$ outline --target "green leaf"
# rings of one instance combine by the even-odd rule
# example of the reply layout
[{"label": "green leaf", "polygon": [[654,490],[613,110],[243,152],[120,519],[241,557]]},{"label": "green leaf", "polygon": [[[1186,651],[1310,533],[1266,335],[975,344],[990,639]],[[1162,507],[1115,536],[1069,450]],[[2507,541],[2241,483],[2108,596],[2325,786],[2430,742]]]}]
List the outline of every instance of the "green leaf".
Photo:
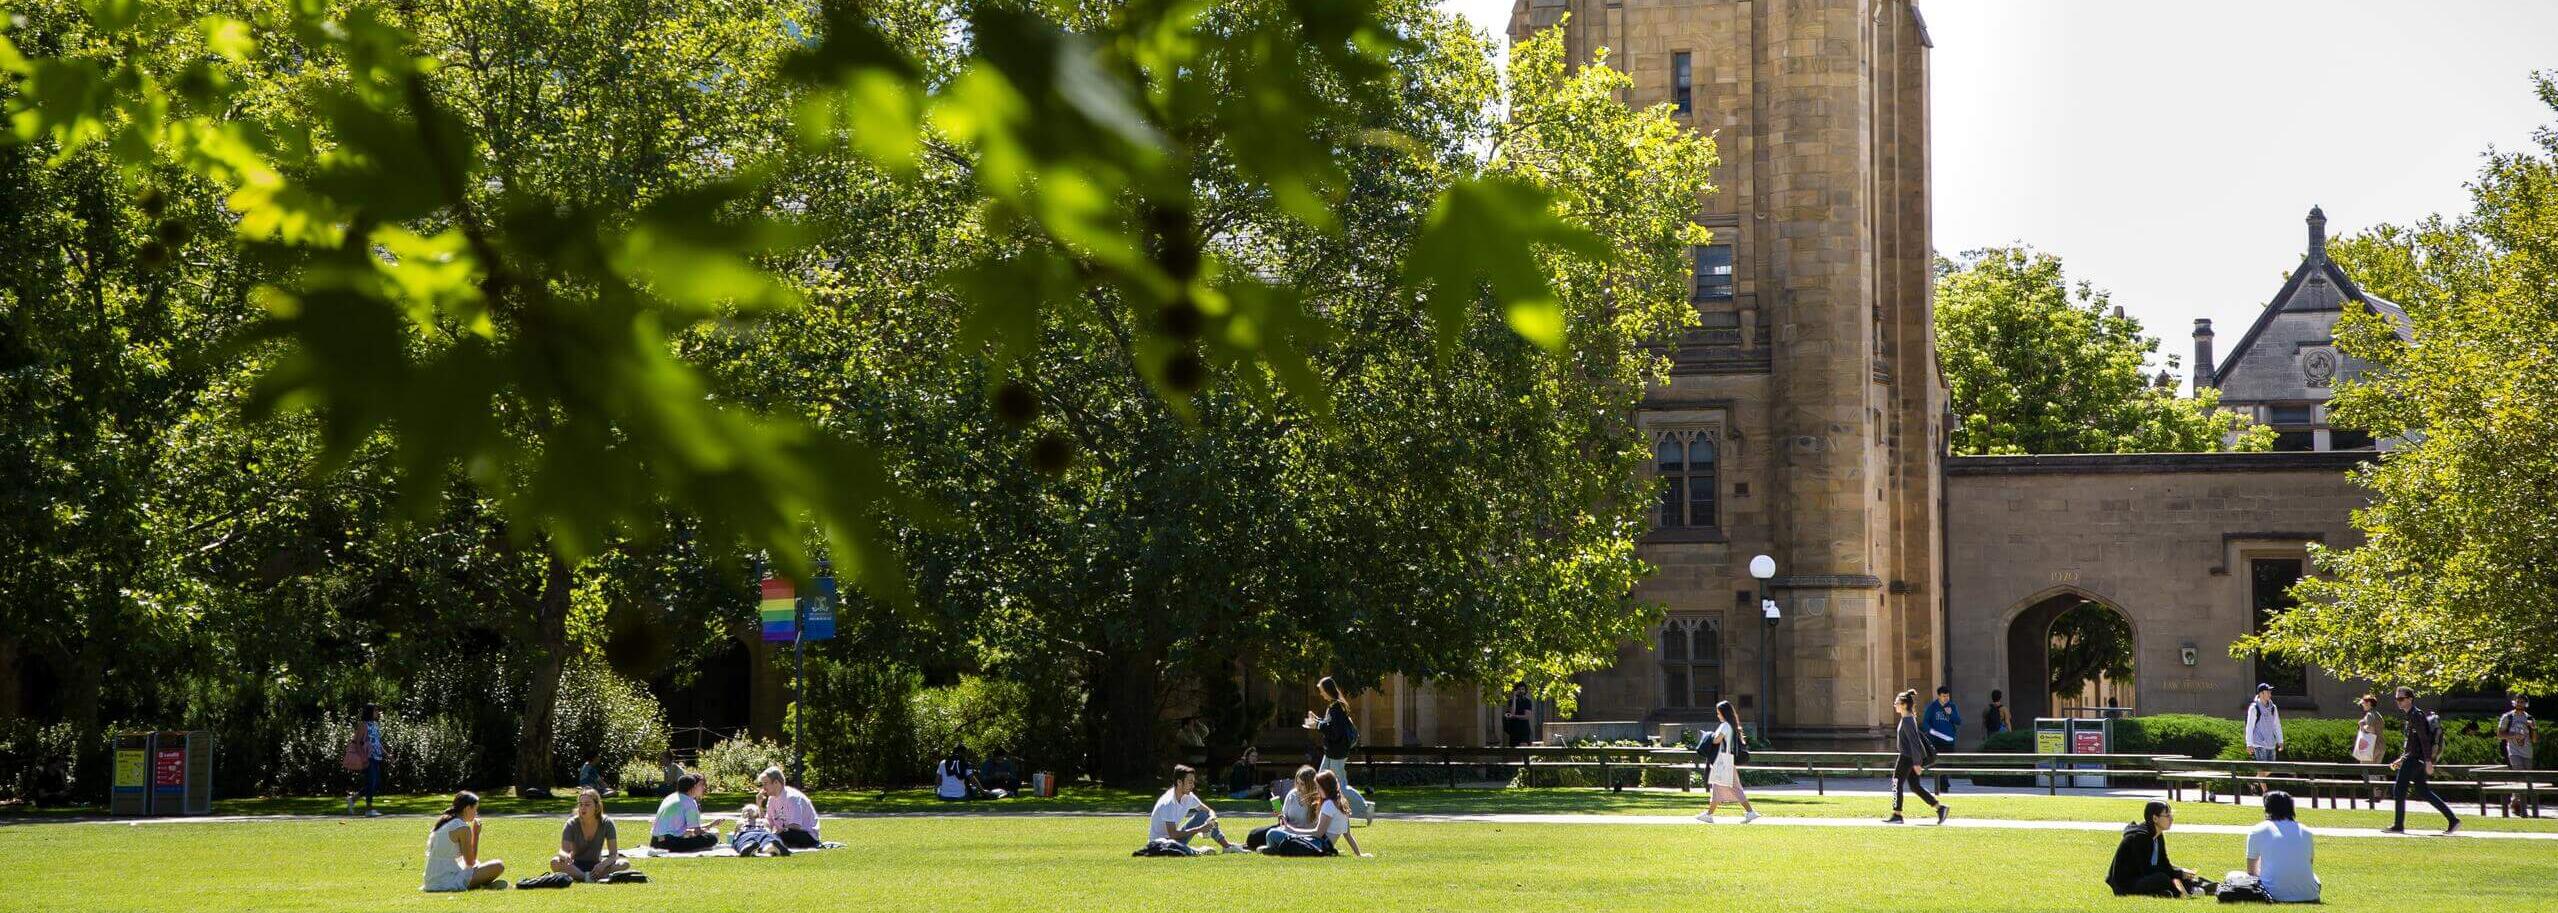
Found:
[{"label": "green leaf", "polygon": [[1566,339],[1562,307],[1538,263],[1540,249],[1594,262],[1608,258],[1607,248],[1592,232],[1563,220],[1552,208],[1549,193],[1516,177],[1493,176],[1462,180],[1450,185],[1437,197],[1407,260],[1402,282],[1406,290],[1424,302],[1432,316],[1443,357],[1454,351],[1468,314],[1486,285],[1515,333],[1550,351],[1560,351]]}]

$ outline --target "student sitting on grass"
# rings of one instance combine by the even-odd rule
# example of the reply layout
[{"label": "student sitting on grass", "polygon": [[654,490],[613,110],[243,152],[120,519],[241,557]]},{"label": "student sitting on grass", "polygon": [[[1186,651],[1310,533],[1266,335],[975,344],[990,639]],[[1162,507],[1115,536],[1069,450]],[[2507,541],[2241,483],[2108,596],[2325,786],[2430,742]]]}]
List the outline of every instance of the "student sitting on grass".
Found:
[{"label": "student sitting on grass", "polygon": [[564,828],[559,852],[551,861],[551,871],[568,875],[580,881],[593,882],[630,868],[630,862],[619,854],[617,832],[613,822],[603,814],[600,793],[591,787],[579,790],[575,812]]},{"label": "student sitting on grass", "polygon": [[1351,810],[1344,787],[1332,771],[1324,770],[1316,774],[1317,820],[1312,828],[1285,827],[1267,853],[1282,856],[1339,856],[1338,843],[1346,843],[1352,855],[1364,858],[1370,854],[1361,852],[1349,829]]},{"label": "student sitting on grass", "polygon": [[700,775],[687,773],[679,777],[672,792],[662,801],[652,825],[649,845],[654,849],[669,852],[693,852],[712,848],[720,842],[715,828],[704,826],[698,801],[706,790],[706,783]]},{"label": "student sitting on grass", "polygon": [[1021,789],[1021,780],[1018,763],[1001,746],[991,750],[990,755],[978,772],[980,783],[998,797],[1018,795]]},{"label": "student sitting on grass", "polygon": [[988,794],[970,766],[965,746],[954,746],[949,755],[936,764],[935,772],[937,781],[936,798],[948,801],[963,801],[987,798]]},{"label": "student sitting on grass", "polygon": [[751,801],[740,809],[737,827],[730,839],[730,846],[739,857],[768,856],[786,856],[791,854],[791,849],[763,823],[762,810]]},{"label": "student sitting on grass", "polygon": [[758,779],[758,786],[763,798],[763,809],[770,828],[785,846],[801,849],[816,848],[822,843],[819,834],[820,825],[813,804],[803,792],[787,785],[783,771],[777,765],[763,770]]},{"label": "student sitting on grass", "polygon": [[600,763],[600,754],[589,753],[579,771],[577,785],[582,789],[592,789],[602,796],[612,796],[616,792],[605,785]]},{"label": "student sitting on grass", "polygon": [[2275,790],[2262,797],[2265,820],[2250,830],[2245,843],[2246,867],[2245,872],[2232,872],[2227,881],[2240,884],[2243,876],[2253,879],[2270,901],[2281,903],[2314,903],[2320,900],[2322,884],[2314,873],[2314,850],[2310,833],[2299,825],[2295,817],[2295,801],[2286,791]]},{"label": "student sitting on grass", "polygon": [[1242,800],[1263,798],[1260,791],[1266,788],[1265,784],[1257,782],[1259,757],[1257,746],[1246,745],[1228,771],[1227,792],[1230,799]]},{"label": "student sitting on grass", "polygon": [[457,892],[492,885],[503,888],[504,865],[501,860],[477,858],[481,840],[481,824],[478,813],[479,796],[467,790],[457,793],[451,805],[436,821],[427,844],[422,890],[430,892]]},{"label": "student sitting on grass", "polygon": [[2168,856],[2163,835],[2173,826],[2172,808],[2164,801],[2150,801],[2145,805],[2143,821],[2127,825],[2105,880],[2116,896],[2149,896],[2182,898],[2200,881],[2194,872],[2175,867]]},{"label": "student sitting on grass", "polygon": [[1187,765],[1174,765],[1171,785],[1155,804],[1150,817],[1149,849],[1167,844],[1185,854],[1195,854],[1188,844],[1200,833],[1206,833],[1227,853],[1241,850],[1223,836],[1214,811],[1203,802],[1196,793],[1196,771]]},{"label": "student sitting on grass", "polygon": [[1298,769],[1291,784],[1278,801],[1277,823],[1251,830],[1245,848],[1250,851],[1259,851],[1271,845],[1269,835],[1286,827],[1311,829],[1318,823],[1314,797],[1318,795],[1317,778],[1318,773],[1315,767],[1308,765]]}]

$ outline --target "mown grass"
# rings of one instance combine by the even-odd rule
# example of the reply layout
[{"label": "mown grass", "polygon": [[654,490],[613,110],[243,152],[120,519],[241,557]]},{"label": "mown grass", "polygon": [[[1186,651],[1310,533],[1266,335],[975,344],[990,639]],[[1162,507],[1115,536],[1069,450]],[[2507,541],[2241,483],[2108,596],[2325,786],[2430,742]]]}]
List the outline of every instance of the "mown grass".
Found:
[{"label": "mown grass", "polygon": [[[1959,911],[2148,910],[2161,902],[2113,898],[2098,881],[2116,838],[2107,833],[1961,829],[1794,828],[1384,821],[1357,834],[1376,859],[1130,858],[1144,826],[1134,818],[955,816],[829,820],[826,834],[852,848],[783,859],[644,860],[651,884],[425,895],[417,892],[427,824],[416,818],[148,824],[22,822],[0,829],[0,909],[40,911],[642,910],[898,913],[902,911],[1188,911],[1231,908],[1378,911],[1552,911],[1724,908],[1764,911]],[[2330,911],[2541,910],[2558,903],[2558,853],[2540,841],[2333,839],[2317,848]],[[554,850],[559,828],[550,820],[498,819],[487,824],[487,851],[524,875]],[[2215,875],[2239,865],[2240,837],[2178,834],[2170,840],[2177,861]]]}]

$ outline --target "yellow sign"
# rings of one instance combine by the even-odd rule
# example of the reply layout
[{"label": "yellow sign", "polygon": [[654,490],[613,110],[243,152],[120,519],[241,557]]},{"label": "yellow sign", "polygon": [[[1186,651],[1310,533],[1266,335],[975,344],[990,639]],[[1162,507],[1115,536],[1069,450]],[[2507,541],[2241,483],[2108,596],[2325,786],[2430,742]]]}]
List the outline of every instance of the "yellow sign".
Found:
[{"label": "yellow sign", "polygon": [[116,751],[113,785],[117,787],[138,789],[147,786],[146,773],[147,769],[146,752],[138,749]]},{"label": "yellow sign", "polygon": [[2066,751],[2064,735],[2060,730],[2037,730],[2036,735],[2036,754],[2060,754]]}]

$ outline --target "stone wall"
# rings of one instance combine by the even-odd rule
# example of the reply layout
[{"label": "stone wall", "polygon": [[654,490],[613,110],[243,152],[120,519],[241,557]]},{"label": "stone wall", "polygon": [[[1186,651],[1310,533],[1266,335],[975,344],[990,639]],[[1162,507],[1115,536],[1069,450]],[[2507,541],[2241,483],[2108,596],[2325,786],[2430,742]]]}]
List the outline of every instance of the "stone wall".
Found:
[{"label": "stone wall", "polygon": [[[2304,453],[1958,457],[1947,460],[1949,576],[1952,684],[1967,716],[1963,745],[1977,745],[1981,734],[1974,717],[1994,687],[2016,692],[2014,672],[2035,658],[2012,656],[2011,627],[2028,610],[2055,594],[2075,594],[2111,606],[2130,619],[2136,641],[2134,705],[2142,714],[2185,712],[2235,716],[2259,679],[2252,660],[2231,658],[2227,645],[2253,628],[2247,560],[2304,556],[2311,541],[2344,548],[2360,542],[2348,515],[2368,497],[2345,473],[2367,453]],[[2288,711],[2301,716],[2350,716],[2366,684],[2334,680],[2313,668],[2306,699],[2285,699]],[[2034,711],[2020,706],[2013,712],[2022,726]],[[2197,653],[2191,667],[2180,656],[2188,645]]]}]

